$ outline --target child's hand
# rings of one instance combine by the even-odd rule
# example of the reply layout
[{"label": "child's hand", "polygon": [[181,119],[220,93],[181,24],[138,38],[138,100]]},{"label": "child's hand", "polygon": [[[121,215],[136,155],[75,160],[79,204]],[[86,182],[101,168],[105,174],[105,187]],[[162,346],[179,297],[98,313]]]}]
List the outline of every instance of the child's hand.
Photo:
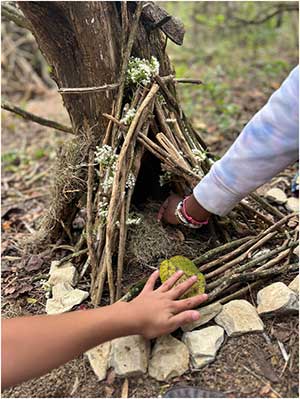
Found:
[{"label": "child's hand", "polygon": [[149,339],[166,334],[170,333],[184,324],[197,320],[200,317],[198,311],[191,310],[206,300],[208,296],[205,294],[199,295],[186,299],[178,300],[197,280],[196,275],[175,287],[173,287],[177,280],[182,276],[183,272],[179,271],[172,276],[156,290],[154,290],[155,283],[159,275],[159,271],[155,271],[148,280],[142,292],[132,301],[128,304],[131,308],[131,315],[135,320],[138,333]]}]

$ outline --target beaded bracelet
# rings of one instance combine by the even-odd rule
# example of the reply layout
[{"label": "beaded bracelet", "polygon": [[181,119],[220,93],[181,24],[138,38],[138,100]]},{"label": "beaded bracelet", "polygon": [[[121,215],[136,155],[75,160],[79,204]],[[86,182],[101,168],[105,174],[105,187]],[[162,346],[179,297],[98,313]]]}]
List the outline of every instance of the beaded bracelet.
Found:
[{"label": "beaded bracelet", "polygon": [[[177,206],[175,211],[175,215],[180,224],[182,224],[187,227],[195,229],[201,228],[202,224],[194,224],[188,221],[185,217],[182,212],[183,205],[183,201],[180,201]],[[202,223],[205,224],[207,223]]]},{"label": "beaded bracelet", "polygon": [[203,225],[207,225],[208,223],[208,219],[204,221],[199,221],[194,219],[192,216],[188,215],[186,207],[186,202],[189,197],[185,197],[184,201],[183,199],[182,209],[182,213],[184,218],[190,223],[194,225],[202,226]]}]

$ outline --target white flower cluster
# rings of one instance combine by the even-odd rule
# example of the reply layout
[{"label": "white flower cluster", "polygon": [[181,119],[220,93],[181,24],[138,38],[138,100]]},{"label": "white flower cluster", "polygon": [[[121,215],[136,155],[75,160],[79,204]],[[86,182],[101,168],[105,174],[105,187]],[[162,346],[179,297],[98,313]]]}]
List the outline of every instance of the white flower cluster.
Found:
[{"label": "white flower cluster", "polygon": [[138,225],[140,224],[142,219],[141,217],[133,216],[129,216],[126,222],[126,225]]},{"label": "white flower cluster", "polygon": [[172,177],[172,173],[168,171],[165,171],[164,173],[160,175],[159,179],[159,183],[161,187],[162,187],[170,182]]},{"label": "white flower cluster", "polygon": [[108,202],[106,198],[103,198],[102,201],[99,201],[98,208],[98,214],[100,218],[100,220],[104,223],[105,223],[108,215]]},{"label": "white flower cluster", "polygon": [[159,62],[153,55],[150,60],[142,59],[135,57],[130,57],[128,64],[127,74],[126,81],[127,85],[134,84],[134,85],[139,84],[146,86],[150,83],[152,76],[159,74]]},{"label": "white flower cluster", "polygon": [[108,145],[104,145],[100,147],[98,146],[96,147],[95,156],[95,162],[96,162],[103,166],[111,166],[115,163],[117,159],[117,155],[115,154],[113,148]]},{"label": "white flower cluster", "polygon": [[207,156],[206,155],[205,151],[202,151],[198,149],[192,149],[192,153],[193,153],[197,161],[201,162],[205,160]]},{"label": "white flower cluster", "polygon": [[205,177],[204,176],[204,174],[200,166],[196,166],[191,170],[201,178]]},{"label": "white flower cluster", "polygon": [[135,177],[132,172],[130,172],[127,179],[125,187],[129,189],[134,188],[135,184]]},{"label": "white flower cluster", "polygon": [[130,108],[132,109],[129,109],[121,120],[120,122],[121,122],[127,126],[131,123],[136,113],[136,109],[134,108]]}]

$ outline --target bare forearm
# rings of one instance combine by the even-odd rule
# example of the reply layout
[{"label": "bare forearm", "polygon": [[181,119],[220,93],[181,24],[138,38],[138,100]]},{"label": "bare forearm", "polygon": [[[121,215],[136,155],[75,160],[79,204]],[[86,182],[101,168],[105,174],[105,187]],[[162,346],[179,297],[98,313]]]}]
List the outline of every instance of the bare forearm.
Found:
[{"label": "bare forearm", "polygon": [[43,374],[78,356],[94,346],[122,335],[130,335],[136,333],[133,323],[133,319],[128,313],[128,303],[118,303],[111,306],[92,310],[74,312],[62,315],[25,317],[2,321],[2,387],[14,385],[20,382]]}]

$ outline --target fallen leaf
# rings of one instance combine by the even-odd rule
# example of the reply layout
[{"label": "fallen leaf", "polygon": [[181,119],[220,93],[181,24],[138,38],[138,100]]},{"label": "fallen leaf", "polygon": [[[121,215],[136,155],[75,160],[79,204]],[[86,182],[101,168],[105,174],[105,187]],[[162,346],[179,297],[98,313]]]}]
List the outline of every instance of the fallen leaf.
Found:
[{"label": "fallen leaf", "polygon": [[28,304],[35,304],[37,301],[37,299],[29,297],[27,297],[26,300]]},{"label": "fallen leaf", "polygon": [[4,231],[8,231],[11,227],[12,223],[11,221],[6,221],[2,223],[2,227]]},{"label": "fallen leaf", "polygon": [[116,374],[114,370],[112,369],[108,371],[107,375],[106,382],[108,385],[112,385],[113,384],[116,377]]},{"label": "fallen leaf", "polygon": [[121,392],[121,398],[128,398],[128,392],[129,388],[128,379],[126,378],[123,384]]},{"label": "fallen leaf", "polygon": [[26,263],[25,262],[24,268],[28,271],[35,271],[40,269],[44,262],[44,259],[37,255],[32,255]]}]

